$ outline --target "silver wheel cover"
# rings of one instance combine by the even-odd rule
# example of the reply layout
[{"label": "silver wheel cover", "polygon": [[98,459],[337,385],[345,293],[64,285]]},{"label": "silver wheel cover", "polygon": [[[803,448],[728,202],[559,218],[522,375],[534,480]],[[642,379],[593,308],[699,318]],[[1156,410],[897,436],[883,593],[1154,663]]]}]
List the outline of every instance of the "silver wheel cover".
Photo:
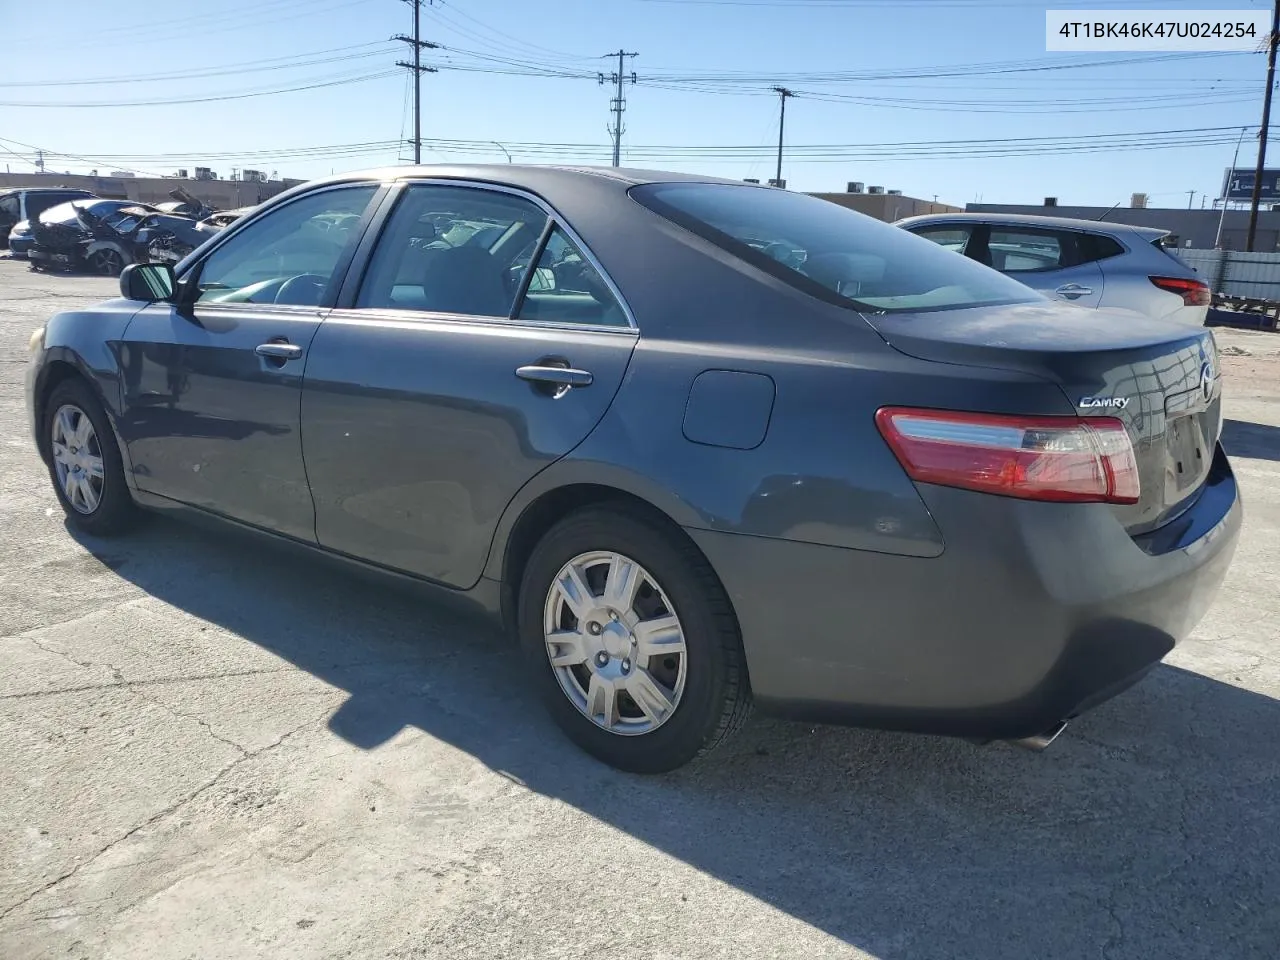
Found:
[{"label": "silver wheel cover", "polygon": [[544,634],[548,658],[562,690],[575,707],[598,727],[616,735],[630,736],[648,734],[670,719],[679,705],[685,688],[687,665],[685,636],[679,619],[658,582],[637,562],[617,552],[597,551],[581,554],[563,566],[549,588],[544,607]]},{"label": "silver wheel cover", "polygon": [[52,419],[51,436],[51,453],[59,486],[66,500],[76,512],[85,515],[93,514],[101,502],[105,479],[101,446],[91,421],[86,413],[75,405],[67,404],[59,408]]}]

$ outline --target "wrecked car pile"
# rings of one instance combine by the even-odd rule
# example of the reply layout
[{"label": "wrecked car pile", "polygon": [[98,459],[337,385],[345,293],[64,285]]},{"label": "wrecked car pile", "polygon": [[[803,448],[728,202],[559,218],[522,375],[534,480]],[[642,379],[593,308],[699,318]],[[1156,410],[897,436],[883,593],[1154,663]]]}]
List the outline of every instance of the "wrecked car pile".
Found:
[{"label": "wrecked car pile", "polygon": [[171,192],[177,202],[155,206],[129,201],[86,198],[60,204],[41,213],[31,224],[32,243],[27,255],[33,269],[85,270],[105,276],[116,276],[130,263],[162,262],[177,263],[226,224],[217,222],[215,210],[181,190]]}]

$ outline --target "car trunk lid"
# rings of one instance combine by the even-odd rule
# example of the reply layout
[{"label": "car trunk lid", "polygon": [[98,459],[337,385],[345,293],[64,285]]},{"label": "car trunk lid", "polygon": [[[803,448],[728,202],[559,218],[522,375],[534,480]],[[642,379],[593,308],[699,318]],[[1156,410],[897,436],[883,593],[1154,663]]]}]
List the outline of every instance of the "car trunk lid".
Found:
[{"label": "car trunk lid", "polygon": [[1056,383],[1065,395],[1065,414],[1113,417],[1124,423],[1133,444],[1142,484],[1139,503],[1111,507],[1131,534],[1146,532],[1172,520],[1192,503],[1207,478],[1221,430],[1221,393],[1215,342],[1209,330],[1179,327],[1127,311],[1086,309],[1066,304],[1035,302],[982,308],[913,313],[866,314],[867,321],[894,349],[923,360],[1029,373]]}]

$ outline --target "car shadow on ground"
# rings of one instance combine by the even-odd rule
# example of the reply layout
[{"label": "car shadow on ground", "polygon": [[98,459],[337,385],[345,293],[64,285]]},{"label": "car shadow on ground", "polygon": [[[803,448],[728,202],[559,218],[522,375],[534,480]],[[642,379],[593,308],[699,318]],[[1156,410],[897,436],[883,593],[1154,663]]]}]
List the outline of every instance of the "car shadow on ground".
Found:
[{"label": "car shadow on ground", "polygon": [[256,541],[156,518],[134,537],[107,542],[76,535],[103,563],[160,600],[237,634],[347,693],[347,700],[327,721],[334,736],[371,750],[409,726],[418,728],[542,794],[553,797],[882,960],[929,957],[1002,958],[1113,956],[1270,957],[1280,939],[1280,759],[1274,745],[1280,701],[1167,665],[1115,701],[1080,719],[1045,754],[946,740],[756,719],[723,751],[672,775],[647,778],[620,774],[583,755],[561,736],[536,703],[513,647],[490,626],[428,604],[414,595],[278,549],[255,549]]},{"label": "car shadow on ground", "polygon": [[1252,422],[1227,419],[1223,421],[1222,438],[1223,447],[1229,455],[1234,456],[1275,461],[1280,461],[1280,427]]}]

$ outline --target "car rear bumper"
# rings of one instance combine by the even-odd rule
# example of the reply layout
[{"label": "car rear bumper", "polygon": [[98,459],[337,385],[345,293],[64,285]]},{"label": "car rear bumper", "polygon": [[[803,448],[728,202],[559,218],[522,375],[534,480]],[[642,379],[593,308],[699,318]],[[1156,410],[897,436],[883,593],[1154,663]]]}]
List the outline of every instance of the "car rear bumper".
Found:
[{"label": "car rear bumper", "polygon": [[920,491],[948,541],[941,557],[915,558],[699,530],[688,531],[712,562],[736,606],[756,700],[764,710],[807,719],[987,739],[1011,739],[1036,735],[1116,694],[1151,670],[1202,618],[1226,573],[1240,530],[1242,509],[1230,465],[1219,447],[1211,476],[1194,507],[1153,534],[1130,538],[1106,506],[1037,503],[924,485]]},{"label": "car rear bumper", "polygon": [[8,245],[11,255],[16,258],[25,258],[30,250],[34,242],[31,238],[10,238]]}]

